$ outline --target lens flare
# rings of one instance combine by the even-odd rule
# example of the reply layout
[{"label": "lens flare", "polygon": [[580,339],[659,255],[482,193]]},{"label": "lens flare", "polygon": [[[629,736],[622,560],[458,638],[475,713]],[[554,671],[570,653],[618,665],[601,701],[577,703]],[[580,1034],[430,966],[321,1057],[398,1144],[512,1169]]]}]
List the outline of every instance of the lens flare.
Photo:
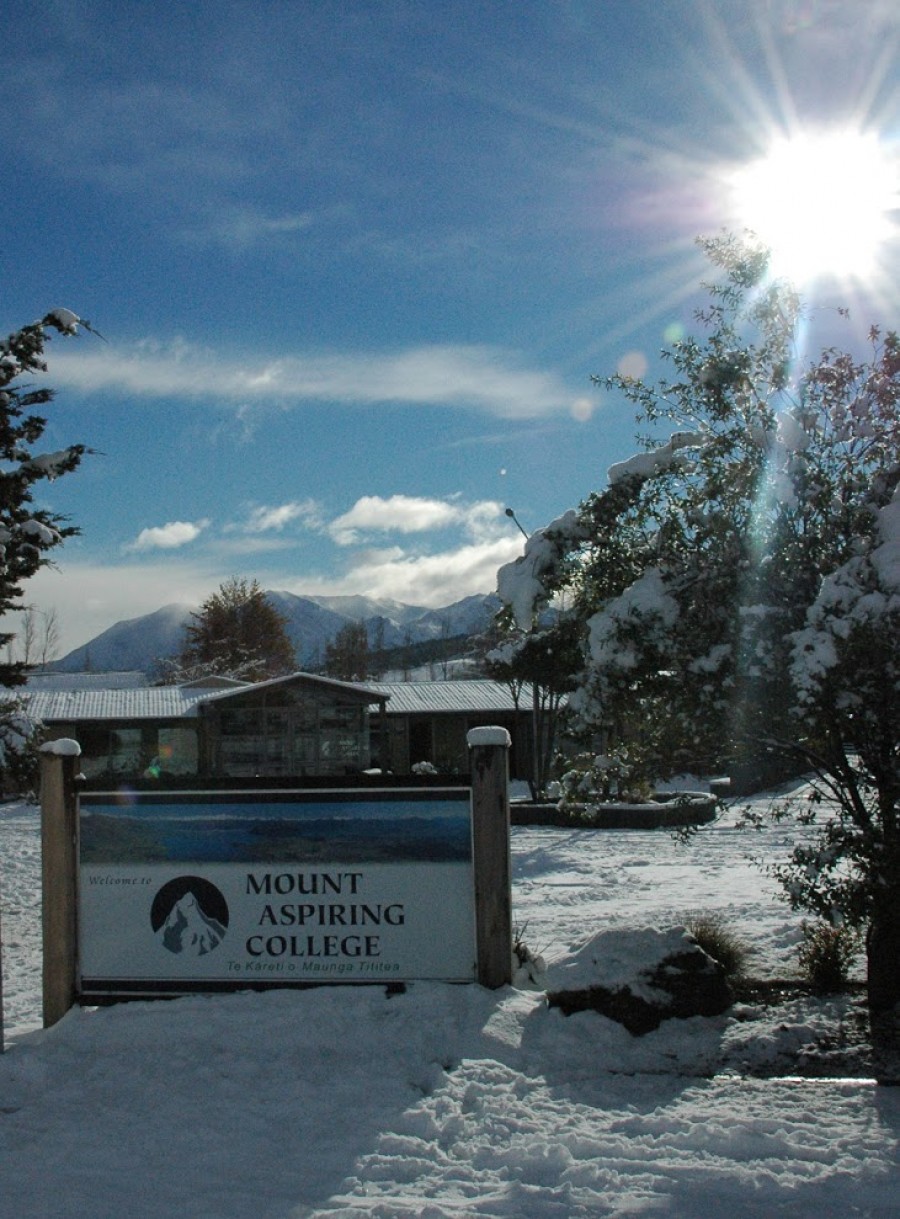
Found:
[{"label": "lens flare", "polygon": [[634,380],[638,380],[644,377],[648,368],[648,360],[644,353],[638,350],[631,350],[622,355],[617,363],[617,372],[620,377]]},{"label": "lens flare", "polygon": [[825,275],[853,279],[867,279],[877,271],[879,251],[897,231],[893,215],[900,202],[900,177],[896,157],[892,157],[873,135],[846,130],[795,135],[775,141],[765,156],[735,172],[731,181],[739,222],[756,233],[772,252],[774,270],[799,284]]}]

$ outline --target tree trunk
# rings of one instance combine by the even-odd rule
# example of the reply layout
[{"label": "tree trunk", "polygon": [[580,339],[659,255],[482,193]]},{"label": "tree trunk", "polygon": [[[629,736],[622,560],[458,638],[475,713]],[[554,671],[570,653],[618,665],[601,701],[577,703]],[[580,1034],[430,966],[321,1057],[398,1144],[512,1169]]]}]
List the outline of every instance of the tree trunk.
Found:
[{"label": "tree trunk", "polygon": [[867,985],[873,1055],[876,1077],[880,1084],[900,1084],[900,896],[892,893],[881,901],[871,920],[866,942],[867,958]]}]

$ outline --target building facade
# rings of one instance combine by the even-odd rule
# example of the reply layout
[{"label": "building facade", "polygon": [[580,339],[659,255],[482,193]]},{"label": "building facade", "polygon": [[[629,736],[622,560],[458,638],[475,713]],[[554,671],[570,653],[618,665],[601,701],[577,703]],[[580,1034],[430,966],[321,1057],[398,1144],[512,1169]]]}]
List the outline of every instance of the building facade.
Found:
[{"label": "building facade", "polygon": [[82,746],[81,770],[94,783],[114,784],[156,779],[338,778],[377,769],[405,777],[424,765],[446,775],[468,773],[467,731],[488,724],[505,727],[511,736],[510,771],[513,778],[528,778],[531,764],[530,691],[521,691],[517,700],[504,684],[486,680],[355,684],[299,673],[257,684],[215,678],[178,686],[122,686],[117,675],[84,675],[61,675],[54,681],[34,683],[25,690],[29,718],[47,739],[73,738]]}]

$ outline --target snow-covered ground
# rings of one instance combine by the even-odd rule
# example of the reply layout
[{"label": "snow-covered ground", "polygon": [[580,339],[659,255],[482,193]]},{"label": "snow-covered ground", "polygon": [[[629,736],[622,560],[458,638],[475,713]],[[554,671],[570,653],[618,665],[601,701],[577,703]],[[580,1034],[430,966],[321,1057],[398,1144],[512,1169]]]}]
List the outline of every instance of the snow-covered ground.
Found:
[{"label": "snow-covered ground", "polygon": [[[71,1013],[51,1031],[40,1027],[39,816],[33,806],[0,805],[0,876],[7,1053],[0,1059],[0,1219],[170,1219],[304,1219],[328,1216],[673,1216],[798,1217],[894,1216],[900,1204],[900,1089],[878,1088],[868,1078],[815,1079],[777,1074],[802,1048],[857,1017],[851,1000],[802,1001],[772,1011],[739,1009],[719,1018],[668,1022],[641,1039],[593,1012],[563,1018],[536,990],[417,984],[390,998],[378,987],[199,997]],[[672,925],[690,911],[718,911],[754,946],[753,972],[774,977],[795,971],[800,919],[785,906],[755,860],[783,858],[789,828],[742,833],[725,823],[679,845],[666,833],[517,828],[513,831],[515,920],[528,945],[553,965],[601,929]]]}]

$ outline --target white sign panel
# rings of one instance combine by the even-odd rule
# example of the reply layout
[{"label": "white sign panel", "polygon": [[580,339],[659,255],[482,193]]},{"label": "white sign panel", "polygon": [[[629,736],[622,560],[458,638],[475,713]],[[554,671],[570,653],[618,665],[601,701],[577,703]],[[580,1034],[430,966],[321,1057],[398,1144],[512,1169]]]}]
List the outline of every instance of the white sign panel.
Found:
[{"label": "white sign panel", "polygon": [[387,792],[243,793],[82,795],[80,808],[79,965],[81,997],[333,981],[472,980],[476,973],[470,801],[468,790],[413,789]]}]

